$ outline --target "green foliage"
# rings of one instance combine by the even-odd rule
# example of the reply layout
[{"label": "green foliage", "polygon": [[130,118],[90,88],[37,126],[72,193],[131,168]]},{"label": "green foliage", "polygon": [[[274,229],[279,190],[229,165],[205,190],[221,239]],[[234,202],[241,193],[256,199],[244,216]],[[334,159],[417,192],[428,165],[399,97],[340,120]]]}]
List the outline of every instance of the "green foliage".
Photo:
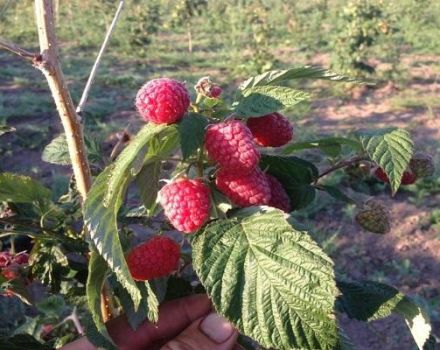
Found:
[{"label": "green foliage", "polygon": [[240,331],[256,340],[264,346],[280,349],[302,348],[317,349],[334,349],[338,342],[337,329],[333,315],[333,304],[337,294],[336,287],[333,277],[333,267],[331,261],[305,232],[298,231],[287,222],[282,212],[277,210],[263,211],[258,208],[250,208],[243,214],[244,218],[234,218],[219,220],[208,225],[195,236],[193,242],[193,261],[196,271],[212,300],[217,311],[233,322]]},{"label": "green foliage", "polygon": [[[390,35],[396,30],[389,14],[387,14],[383,4],[380,2],[369,0],[356,0],[349,3],[342,9],[338,23],[335,36],[332,45],[334,53],[333,59],[335,68],[343,71],[355,76],[364,76],[373,73],[376,69],[368,61],[372,53],[372,47],[378,44],[379,39],[383,36]],[[398,60],[398,52],[395,52],[394,55],[396,60]]]},{"label": "green foliage", "polygon": [[408,132],[406,130],[395,128],[388,128],[376,130],[358,132],[359,138],[363,148],[370,158],[384,170],[390,181],[391,189],[393,194],[396,193],[400,185],[403,173],[406,169],[413,154],[413,143]]},{"label": "green foliage", "polygon": [[179,134],[180,140],[180,145],[182,153],[183,159],[187,159],[198,149],[203,146],[205,131],[206,127],[208,124],[208,120],[202,115],[194,113],[190,113],[188,117],[184,118],[178,127]]},{"label": "green foliage", "polygon": [[50,190],[46,188],[36,181],[31,178],[26,176],[22,176],[10,173],[0,173],[0,201],[6,201],[18,203],[26,203],[41,202],[50,198],[51,194]]}]

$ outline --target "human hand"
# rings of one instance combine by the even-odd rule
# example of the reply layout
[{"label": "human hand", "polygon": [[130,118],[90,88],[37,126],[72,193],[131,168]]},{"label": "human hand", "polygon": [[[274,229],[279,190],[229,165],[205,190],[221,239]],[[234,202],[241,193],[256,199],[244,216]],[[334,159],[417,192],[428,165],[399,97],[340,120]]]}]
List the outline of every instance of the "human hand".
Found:
[{"label": "human hand", "polygon": [[[225,319],[212,312],[212,304],[206,295],[194,295],[164,303],[159,310],[159,320],[156,325],[146,321],[133,332],[124,315],[108,322],[107,329],[120,350],[232,350],[241,349],[236,343],[238,333]],[[82,338],[65,346],[60,350],[97,350],[94,346],[88,342],[87,338]]]}]

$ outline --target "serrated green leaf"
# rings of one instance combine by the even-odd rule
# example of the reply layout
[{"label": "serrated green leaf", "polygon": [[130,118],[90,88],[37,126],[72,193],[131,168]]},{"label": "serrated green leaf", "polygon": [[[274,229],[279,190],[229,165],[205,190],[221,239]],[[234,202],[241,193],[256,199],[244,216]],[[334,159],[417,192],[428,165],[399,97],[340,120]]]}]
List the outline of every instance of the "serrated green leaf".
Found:
[{"label": "serrated green leaf", "polygon": [[117,296],[120,302],[131,328],[135,330],[147,319],[153,322],[158,322],[158,309],[159,303],[157,298],[148,281],[144,282],[136,282],[137,286],[141,293],[142,299],[138,309],[136,310],[130,296],[120,283],[118,282],[116,278],[110,278],[111,285],[114,292]]},{"label": "serrated green leaf", "polygon": [[148,142],[161,132],[171,127],[163,124],[159,125],[149,123],[144,126],[138,133],[129,143],[120,154],[115,162],[108,179],[107,192],[104,198],[104,205],[107,206],[111,205],[112,200],[119,191],[124,182],[126,182],[128,174],[135,176],[141,169],[138,162],[134,162],[140,159],[143,164],[143,162]]},{"label": "serrated green leaf", "polygon": [[41,301],[37,303],[37,307],[39,311],[43,312],[45,315],[49,317],[60,318],[65,310],[66,306],[64,299],[59,295],[52,295]]},{"label": "serrated green leaf", "polygon": [[305,66],[301,67],[296,67],[286,70],[274,70],[266,72],[251,78],[242,83],[239,88],[242,90],[252,87],[278,84],[285,81],[304,78],[313,79],[320,79],[343,82],[354,82],[358,83],[360,82],[354,79],[323,68],[310,66]]},{"label": "serrated green leaf", "polygon": [[277,86],[257,86],[242,90],[237,100],[233,105],[235,114],[241,117],[253,117],[260,116],[281,110],[287,107],[291,107],[305,100],[309,99],[310,95],[305,92],[287,87]]},{"label": "serrated green leaf", "polygon": [[405,130],[397,128],[388,128],[369,131],[359,131],[358,134],[359,138],[364,150],[372,160],[384,170],[390,181],[392,193],[395,194],[400,186],[402,175],[407,168],[410,160],[413,154],[413,143],[408,132]]},{"label": "serrated green leaf", "polygon": [[117,350],[114,344],[99,332],[95,324],[91,315],[87,313],[83,320],[84,326],[87,339],[96,347],[100,350]]},{"label": "serrated green leaf", "polygon": [[192,155],[197,149],[203,145],[206,126],[208,125],[208,120],[202,115],[195,113],[188,113],[190,114],[186,117],[179,123],[178,128],[180,138],[180,142],[183,159],[186,159]]},{"label": "serrated green leaf", "polygon": [[17,203],[28,203],[39,202],[45,200],[49,200],[51,197],[51,191],[30,177],[9,173],[0,173],[0,201],[7,201]]},{"label": "serrated green leaf", "polygon": [[274,176],[281,182],[291,201],[292,209],[299,209],[305,207],[313,201],[315,197],[315,189],[311,184],[318,175],[318,170],[313,164],[297,157],[284,157],[278,156],[262,155],[260,162],[260,167],[267,170],[268,173]]},{"label": "serrated green leaf", "polygon": [[337,307],[340,311],[345,313],[351,318],[363,321],[371,321],[387,317],[394,313],[398,314],[405,318],[407,324],[419,349],[424,350],[434,349],[435,345],[435,339],[431,333],[432,329],[429,318],[426,312],[410,298],[401,293],[393,287],[382,283],[372,281],[350,282],[338,280],[337,285],[342,293],[337,300]]},{"label": "serrated green leaf", "polygon": [[15,128],[7,125],[0,125],[0,136],[2,136],[4,134],[12,132],[15,132],[16,130]]},{"label": "serrated green leaf", "polygon": [[325,153],[331,156],[335,157],[339,155],[342,149],[342,145],[346,145],[355,150],[359,150],[362,148],[360,143],[356,140],[352,140],[347,138],[339,137],[328,137],[320,139],[311,141],[302,142],[291,144],[285,147],[282,153],[286,155],[289,154],[306,149],[315,148],[319,148]]},{"label": "serrated green leaf", "polygon": [[87,302],[95,325],[99,333],[106,338],[109,342],[113,343],[105,325],[102,319],[101,310],[101,291],[109,268],[106,262],[98,253],[93,251],[90,256],[88,274],[86,288]]},{"label": "serrated green leaf", "polygon": [[119,192],[115,194],[109,206],[103,206],[104,197],[108,192],[108,181],[112,171],[112,165],[103,171],[96,179],[91,189],[88,194],[87,199],[84,205],[84,220],[93,244],[115,274],[119,281],[130,294],[137,309],[141,301],[141,294],[130,274],[125,258],[118,231],[117,222],[117,214],[121,205],[128,183],[128,176],[125,177],[124,183],[120,184]]},{"label": "serrated green leaf", "polygon": [[[61,134],[52,140],[44,149],[42,155],[42,160],[49,163],[53,164],[62,165],[70,165],[71,161],[69,151],[65,134]],[[92,139],[86,136],[85,137],[85,144],[89,161],[93,164],[102,162],[102,150],[100,144],[96,139]]]},{"label": "serrated green leaf", "polygon": [[295,230],[286,220],[284,212],[274,209],[266,210],[254,207],[255,213],[243,218],[234,218],[211,222],[202,230],[195,234],[193,241],[193,262],[196,272],[211,298],[216,310],[232,322],[240,332],[254,339],[264,346],[279,349],[334,349],[338,344],[338,333],[333,308],[337,292],[334,279],[332,262],[306,233]]}]

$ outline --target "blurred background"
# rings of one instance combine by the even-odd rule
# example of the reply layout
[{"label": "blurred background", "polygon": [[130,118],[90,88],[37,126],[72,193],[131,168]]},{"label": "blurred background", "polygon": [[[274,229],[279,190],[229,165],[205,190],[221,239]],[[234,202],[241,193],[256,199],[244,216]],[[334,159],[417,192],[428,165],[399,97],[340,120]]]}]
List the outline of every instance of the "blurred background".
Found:
[{"label": "blurred background", "polygon": [[[376,83],[370,86],[321,82],[301,82],[302,87],[313,93],[312,103],[302,103],[286,113],[295,125],[295,142],[315,139],[327,135],[345,135],[363,127],[399,126],[409,129],[418,149],[431,153],[439,165],[440,134],[440,0],[356,1],[334,0],[231,0],[215,1],[193,0],[127,0],[101,65],[84,114],[86,134],[96,155],[108,154],[123,132],[134,133],[141,125],[134,108],[134,98],[138,89],[145,81],[158,77],[170,77],[185,81],[190,89],[200,77],[208,75],[225,89],[225,98],[230,97],[234,89],[245,78],[268,70],[306,64],[321,66]],[[430,308],[432,320],[438,334],[440,323],[440,181],[438,168],[435,176],[403,188],[391,199],[389,188],[356,169],[334,173],[328,180],[329,184],[343,183],[349,190],[367,195],[376,193],[392,212],[394,225],[391,234],[379,236],[363,232],[352,221],[353,205],[337,203],[323,193],[310,208],[295,213],[300,220],[315,225],[316,238],[335,261],[341,274],[356,278],[366,278],[389,283],[411,295],[416,294]],[[10,171],[30,175],[51,186],[55,197],[67,192],[71,168],[45,162],[40,158],[44,147],[62,131],[46,81],[41,74],[25,61],[4,51],[0,51],[0,124],[14,127],[16,131],[0,137],[0,171]],[[55,0],[56,23],[62,64],[74,101],[78,102],[95,58],[119,1],[101,0]],[[392,318],[367,324],[341,320],[358,349],[416,349],[402,320]],[[0,36],[32,52],[39,50],[31,0],[0,0]],[[0,332],[8,332],[11,326],[4,316],[11,307],[0,303]],[[327,157],[307,151],[304,155],[316,161],[328,161]]]}]

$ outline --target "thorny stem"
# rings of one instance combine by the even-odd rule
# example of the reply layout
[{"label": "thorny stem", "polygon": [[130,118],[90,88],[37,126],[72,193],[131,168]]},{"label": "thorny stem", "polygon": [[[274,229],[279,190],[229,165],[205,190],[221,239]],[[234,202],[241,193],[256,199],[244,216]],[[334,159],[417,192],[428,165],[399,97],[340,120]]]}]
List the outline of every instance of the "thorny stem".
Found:
[{"label": "thorny stem", "polygon": [[318,181],[321,178],[339,169],[358,163],[358,162],[367,160],[370,159],[364,156],[357,156],[347,160],[342,160],[325,170],[320,174],[318,176],[315,181],[315,186]]},{"label": "thorny stem", "polygon": [[125,0],[121,0],[115,14],[111,24],[107,31],[106,35],[100,49],[95,62],[90,73],[89,77],[83,92],[79,103],[76,109],[77,114],[81,115],[84,110],[84,107],[86,103],[91,87],[93,83],[103,55],[106,48],[113,32],[122,10],[124,6]]}]

